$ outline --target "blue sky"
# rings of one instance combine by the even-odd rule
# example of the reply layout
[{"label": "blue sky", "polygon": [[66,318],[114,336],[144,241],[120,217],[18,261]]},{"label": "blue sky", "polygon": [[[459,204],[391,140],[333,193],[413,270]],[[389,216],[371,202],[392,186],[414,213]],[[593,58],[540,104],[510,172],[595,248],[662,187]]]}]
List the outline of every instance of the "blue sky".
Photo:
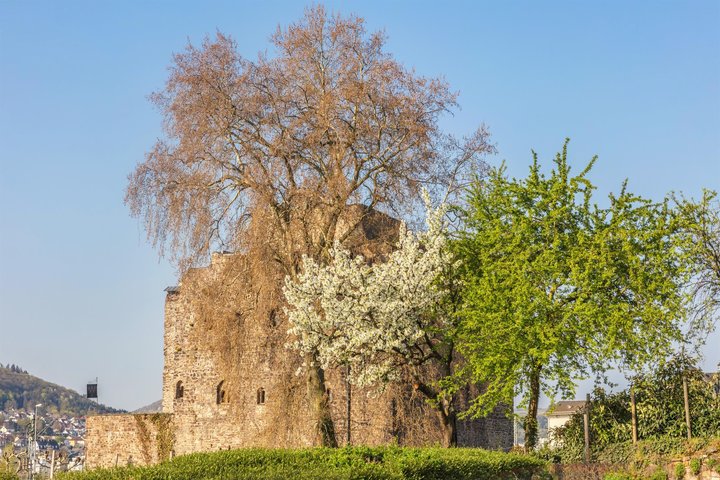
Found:
[{"label": "blue sky", "polygon": [[[141,229],[121,201],[128,174],[161,133],[160,117],[145,97],[163,86],[172,54],[218,30],[234,36],[243,55],[251,57],[269,48],[268,36],[278,27],[300,18],[306,5],[302,2],[38,1],[0,0],[0,363],[17,363],[36,375],[82,391],[87,380],[99,376],[101,401],[117,407],[132,409],[160,398],[162,363],[163,288],[176,283],[175,269],[148,247]],[[385,0],[381,2],[326,2],[330,10],[364,16],[370,30],[384,29],[389,37],[387,48],[402,62],[424,76],[444,76],[460,94],[461,111],[443,123],[455,134],[469,133],[482,121],[489,126],[500,153],[490,163],[506,160],[511,175],[525,175],[532,148],[547,162],[570,136],[570,158],[578,167],[597,153],[600,158],[592,176],[603,197],[627,178],[632,191],[660,200],[671,189],[696,196],[703,187],[720,189],[720,1],[557,2],[503,1],[442,2]],[[720,362],[718,348],[708,348],[707,369]]]}]

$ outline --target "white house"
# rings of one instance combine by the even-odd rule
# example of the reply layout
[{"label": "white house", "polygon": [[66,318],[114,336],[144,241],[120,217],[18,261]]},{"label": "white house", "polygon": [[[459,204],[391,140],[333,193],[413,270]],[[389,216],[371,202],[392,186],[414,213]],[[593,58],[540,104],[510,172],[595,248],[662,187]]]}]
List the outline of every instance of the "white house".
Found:
[{"label": "white house", "polygon": [[571,400],[569,401],[559,401],[545,414],[548,421],[548,431],[552,433],[552,430],[565,425],[571,418],[575,414],[583,411],[587,401],[581,400]]}]

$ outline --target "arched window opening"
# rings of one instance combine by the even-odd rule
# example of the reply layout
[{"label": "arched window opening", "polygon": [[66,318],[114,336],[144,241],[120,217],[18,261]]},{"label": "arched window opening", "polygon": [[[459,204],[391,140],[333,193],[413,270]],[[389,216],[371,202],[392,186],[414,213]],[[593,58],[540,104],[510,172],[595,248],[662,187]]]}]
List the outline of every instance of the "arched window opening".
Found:
[{"label": "arched window opening", "polygon": [[218,384],[216,391],[216,402],[217,404],[221,404],[228,403],[228,396],[227,394],[224,380]]},{"label": "arched window opening", "polygon": [[176,384],[175,395],[175,399],[182,399],[184,396],[184,386],[182,381],[178,381]]},{"label": "arched window opening", "polygon": [[261,387],[257,390],[256,395],[256,400],[258,405],[261,405],[265,404],[265,393],[264,388]]},{"label": "arched window opening", "polygon": [[279,321],[277,309],[276,310],[275,308],[270,311],[269,316],[269,322],[271,327],[276,327],[279,323]]}]

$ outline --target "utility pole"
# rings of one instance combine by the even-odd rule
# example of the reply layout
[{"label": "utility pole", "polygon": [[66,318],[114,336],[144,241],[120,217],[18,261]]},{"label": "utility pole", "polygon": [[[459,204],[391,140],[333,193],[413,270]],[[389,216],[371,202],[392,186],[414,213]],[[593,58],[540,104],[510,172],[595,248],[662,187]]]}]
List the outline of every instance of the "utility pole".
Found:
[{"label": "utility pole", "polygon": [[31,446],[31,436],[30,425],[28,425],[26,432],[26,454],[25,458],[21,461],[21,469],[23,464],[27,470],[26,474],[26,478],[31,478],[30,460],[32,455]]},{"label": "utility pole", "polygon": [[37,439],[37,422],[38,408],[42,406],[42,404],[36,404],[34,409],[33,420],[33,442],[30,451],[31,452],[28,478],[31,480],[33,479],[36,461]]}]

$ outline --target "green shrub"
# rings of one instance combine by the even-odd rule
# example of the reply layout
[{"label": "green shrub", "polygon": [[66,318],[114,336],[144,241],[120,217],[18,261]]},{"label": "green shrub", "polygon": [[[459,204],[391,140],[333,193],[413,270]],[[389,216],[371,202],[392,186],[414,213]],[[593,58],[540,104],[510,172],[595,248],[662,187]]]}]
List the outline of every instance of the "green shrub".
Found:
[{"label": "green shrub", "polygon": [[690,460],[689,464],[691,473],[696,476],[700,474],[701,470],[701,460],[697,458],[694,458]]},{"label": "green shrub", "polygon": [[715,458],[710,458],[706,460],[706,465],[708,469],[715,471],[719,471],[718,466],[720,465],[720,461],[719,461]]},{"label": "green shrub", "polygon": [[594,456],[596,461],[607,464],[623,464],[628,463],[635,453],[635,448],[631,441],[606,445],[602,450],[595,452]]},{"label": "green shrub", "polygon": [[674,468],[675,478],[679,480],[684,479],[686,472],[685,465],[682,463],[677,463]]},{"label": "green shrub", "polygon": [[0,470],[0,480],[19,480],[19,478],[16,474],[8,472],[9,471]]},{"label": "green shrub", "polygon": [[321,448],[311,449],[247,449],[207,453],[197,453],[179,457],[155,466],[91,470],[91,471],[57,475],[59,480],[162,480],[166,479],[215,480],[230,478],[234,480],[314,480],[319,478],[333,480],[435,480],[454,479],[458,480],[527,479],[544,471],[546,463],[536,458],[524,455],[465,448],[450,449],[432,448],[365,447],[334,449]]},{"label": "green shrub", "polygon": [[647,456],[664,455],[677,455],[685,452],[688,447],[689,449],[688,441],[684,438],[661,437],[638,442],[638,451]]},{"label": "green shrub", "polygon": [[648,478],[648,480],[666,480],[669,478],[668,477],[667,473],[663,470],[658,470],[651,474]]}]

